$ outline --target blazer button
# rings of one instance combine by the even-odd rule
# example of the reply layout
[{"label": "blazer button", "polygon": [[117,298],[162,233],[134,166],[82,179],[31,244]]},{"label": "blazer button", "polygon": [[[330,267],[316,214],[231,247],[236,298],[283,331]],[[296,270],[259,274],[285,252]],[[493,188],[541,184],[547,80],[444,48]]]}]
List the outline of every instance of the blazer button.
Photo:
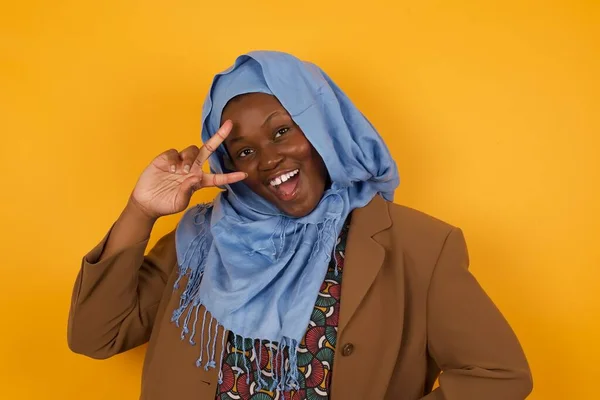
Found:
[{"label": "blazer button", "polygon": [[354,345],[352,343],[348,343],[344,345],[342,349],[342,355],[345,356],[349,356],[353,353],[354,349]]}]

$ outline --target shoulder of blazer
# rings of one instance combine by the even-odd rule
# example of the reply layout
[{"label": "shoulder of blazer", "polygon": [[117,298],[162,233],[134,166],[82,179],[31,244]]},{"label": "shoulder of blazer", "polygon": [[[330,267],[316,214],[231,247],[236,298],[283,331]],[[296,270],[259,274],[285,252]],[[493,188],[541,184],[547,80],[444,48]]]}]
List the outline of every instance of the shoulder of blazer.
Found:
[{"label": "shoulder of blazer", "polygon": [[387,231],[390,236],[389,241],[391,251],[401,251],[405,257],[412,259],[419,268],[433,269],[448,237],[452,231],[459,229],[458,228],[437,218],[420,211],[402,205],[386,202],[392,224]]},{"label": "shoulder of blazer", "polygon": [[386,201],[385,204],[387,205],[389,214],[392,220],[392,226],[396,225],[396,228],[403,229],[412,235],[423,233],[428,235],[436,232],[440,232],[448,234],[451,230],[456,229],[456,227],[442,220],[418,210],[405,206]]}]

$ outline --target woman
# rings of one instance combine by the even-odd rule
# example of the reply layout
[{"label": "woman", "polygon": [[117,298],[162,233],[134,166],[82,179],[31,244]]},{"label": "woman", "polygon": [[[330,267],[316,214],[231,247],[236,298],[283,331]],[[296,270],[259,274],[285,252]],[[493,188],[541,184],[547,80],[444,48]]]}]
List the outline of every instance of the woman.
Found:
[{"label": "woman", "polygon": [[[462,399],[524,399],[532,388],[528,364],[513,331],[467,269],[468,259],[462,231],[424,214],[392,203],[393,193],[399,182],[396,166],[380,136],[346,96],[318,67],[279,52],[255,52],[239,57],[231,68],[215,77],[203,109],[202,148],[191,146],[180,152],[171,149],[155,158],[142,174],[122,214],[102,242],[84,257],[73,295],[68,336],[71,350],[95,358],[106,358],[149,341],[142,379],[141,399]],[[163,237],[146,257],[143,253],[156,218],[185,210],[194,191],[211,185],[225,188],[211,204],[199,205],[186,211],[175,231]],[[210,159],[211,173],[203,173],[201,166]],[[431,391],[441,370],[439,387]]]}]

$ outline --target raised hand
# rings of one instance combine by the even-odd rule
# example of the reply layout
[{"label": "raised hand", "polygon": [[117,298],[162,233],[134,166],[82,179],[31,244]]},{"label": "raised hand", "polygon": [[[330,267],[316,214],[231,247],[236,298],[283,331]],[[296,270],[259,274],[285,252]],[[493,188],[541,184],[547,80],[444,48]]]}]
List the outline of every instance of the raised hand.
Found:
[{"label": "raised hand", "polygon": [[202,167],[211,154],[219,147],[231,131],[233,125],[229,120],[224,122],[215,135],[200,148],[193,145],[188,147],[180,152],[174,149],[167,150],[156,157],[141,174],[131,196],[131,200],[148,218],[157,218],[161,216],[177,213],[186,209],[194,192],[204,187],[219,186],[234,183],[245,179],[247,175],[242,172],[235,172],[227,174],[212,174],[203,172]]}]

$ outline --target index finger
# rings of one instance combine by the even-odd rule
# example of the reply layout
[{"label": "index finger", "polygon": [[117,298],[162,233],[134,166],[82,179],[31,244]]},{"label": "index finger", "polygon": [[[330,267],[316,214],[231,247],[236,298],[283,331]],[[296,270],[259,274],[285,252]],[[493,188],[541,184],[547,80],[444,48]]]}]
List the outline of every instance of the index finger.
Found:
[{"label": "index finger", "polygon": [[194,161],[191,171],[193,172],[201,170],[202,166],[206,161],[216,150],[223,142],[231,132],[233,125],[231,121],[227,119],[221,126],[217,131],[199,150],[198,155]]}]

